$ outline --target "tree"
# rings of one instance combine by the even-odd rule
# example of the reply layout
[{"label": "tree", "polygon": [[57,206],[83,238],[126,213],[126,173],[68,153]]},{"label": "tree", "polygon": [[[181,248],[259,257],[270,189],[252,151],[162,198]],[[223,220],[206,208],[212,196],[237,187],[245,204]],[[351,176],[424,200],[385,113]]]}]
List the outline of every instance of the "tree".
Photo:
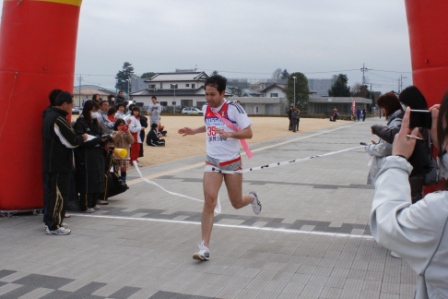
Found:
[{"label": "tree", "polygon": [[142,74],[141,78],[144,79],[148,79],[154,76],[156,73],[152,72],[146,72]]},{"label": "tree", "polygon": [[[301,110],[301,113],[307,113],[309,96],[309,89],[308,80],[305,75],[299,72],[297,72],[289,75],[287,82],[286,91],[287,98],[290,105],[294,105],[294,95],[295,94],[295,103],[297,107]],[[294,93],[294,88],[296,92]],[[294,81],[294,77],[296,78]],[[295,88],[294,87],[295,84]]]},{"label": "tree", "polygon": [[350,89],[347,85],[348,80],[347,76],[343,74],[339,74],[335,82],[332,86],[328,91],[328,95],[330,96],[339,97],[349,97],[350,95]]},{"label": "tree", "polygon": [[281,79],[283,80],[287,80],[289,76],[289,74],[287,70],[285,69],[284,69],[281,75]]},{"label": "tree", "polygon": [[218,71],[216,70],[212,72],[211,75],[211,76],[218,75]]},{"label": "tree", "polygon": [[281,68],[279,68],[275,70],[272,75],[272,80],[275,82],[279,82],[282,78],[282,72]]},{"label": "tree", "polygon": [[131,74],[135,73],[134,72],[134,68],[133,68],[131,63],[127,62],[124,62],[122,69],[123,70],[118,71],[115,78],[117,82],[115,86],[117,90],[128,91],[128,82],[131,78]]},{"label": "tree", "polygon": [[371,94],[369,90],[367,85],[361,85],[360,83],[356,83],[352,86],[351,91],[351,96],[362,97],[367,98],[371,98],[370,96]]}]

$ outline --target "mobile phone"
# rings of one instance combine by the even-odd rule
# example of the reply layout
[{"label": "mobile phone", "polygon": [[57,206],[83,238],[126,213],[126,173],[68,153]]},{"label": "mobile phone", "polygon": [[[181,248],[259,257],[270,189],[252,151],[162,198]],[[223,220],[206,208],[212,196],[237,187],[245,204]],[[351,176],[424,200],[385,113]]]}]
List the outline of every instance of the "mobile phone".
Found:
[{"label": "mobile phone", "polygon": [[418,127],[423,128],[430,129],[432,125],[432,118],[431,111],[429,110],[419,110],[411,109],[410,112],[410,117],[409,128],[413,129],[414,128]]}]

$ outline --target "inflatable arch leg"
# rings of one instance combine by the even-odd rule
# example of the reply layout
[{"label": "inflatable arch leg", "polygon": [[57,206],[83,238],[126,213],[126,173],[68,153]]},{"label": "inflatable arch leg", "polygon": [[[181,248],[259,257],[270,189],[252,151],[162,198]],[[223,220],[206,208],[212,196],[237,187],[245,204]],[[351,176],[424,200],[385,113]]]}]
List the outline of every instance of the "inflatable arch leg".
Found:
[{"label": "inflatable arch leg", "polygon": [[4,0],[3,5],[0,35],[0,153],[1,160],[0,173],[0,210],[22,210],[43,208],[42,167],[42,112],[49,103],[48,96],[51,90],[57,88],[73,92],[76,43],[81,0]]}]

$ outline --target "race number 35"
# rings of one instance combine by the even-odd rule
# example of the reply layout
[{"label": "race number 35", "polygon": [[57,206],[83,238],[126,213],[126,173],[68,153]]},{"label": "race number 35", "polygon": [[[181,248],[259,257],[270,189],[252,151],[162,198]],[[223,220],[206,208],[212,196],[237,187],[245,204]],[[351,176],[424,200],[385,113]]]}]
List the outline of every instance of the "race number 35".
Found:
[{"label": "race number 35", "polygon": [[216,127],[214,126],[208,126],[207,128],[208,132],[207,130],[207,136],[216,136],[216,130],[215,132]]}]

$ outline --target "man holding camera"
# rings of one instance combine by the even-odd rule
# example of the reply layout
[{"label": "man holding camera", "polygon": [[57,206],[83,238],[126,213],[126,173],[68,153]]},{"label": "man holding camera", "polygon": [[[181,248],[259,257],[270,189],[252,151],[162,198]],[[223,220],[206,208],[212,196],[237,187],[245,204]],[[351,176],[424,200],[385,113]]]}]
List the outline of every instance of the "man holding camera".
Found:
[{"label": "man holding camera", "polygon": [[[448,298],[448,192],[437,192],[429,194],[413,205],[411,199],[410,185],[408,179],[413,166],[407,161],[413,152],[419,133],[419,128],[410,129],[410,108],[407,108],[400,131],[395,137],[393,144],[392,156],[386,157],[384,163],[377,176],[370,222],[370,229],[375,240],[386,248],[395,252],[405,260],[418,275],[418,280],[415,298]],[[432,115],[433,123],[431,131],[436,132],[436,122],[438,110],[433,108]],[[437,123],[440,127],[443,124],[445,120],[439,119]],[[448,107],[448,98],[446,98],[444,108]]]}]

